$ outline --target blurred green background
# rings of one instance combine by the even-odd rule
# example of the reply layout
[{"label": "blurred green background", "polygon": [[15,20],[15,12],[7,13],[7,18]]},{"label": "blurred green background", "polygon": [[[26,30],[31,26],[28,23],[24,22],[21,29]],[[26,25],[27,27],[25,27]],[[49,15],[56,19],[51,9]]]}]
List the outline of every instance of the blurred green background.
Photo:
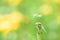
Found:
[{"label": "blurred green background", "polygon": [[[11,32],[8,36],[10,37],[7,39],[7,37],[6,38],[4,37],[5,39],[2,39],[2,40],[60,40],[60,0],[54,1],[54,0],[23,0],[22,3],[15,7],[10,6],[8,3],[6,3],[0,0],[0,9],[1,7],[6,7],[4,9],[2,8],[4,10],[3,12],[4,12],[5,15],[5,12],[12,12],[13,10],[18,10],[24,14],[25,17],[28,17],[29,20],[28,20],[29,22],[26,24],[26,23],[24,23],[24,22],[27,22],[25,18],[24,22],[21,24],[21,28],[19,28],[18,30],[14,31]],[[46,31],[45,33],[43,29],[40,30],[40,35],[39,36],[36,35],[38,34],[37,29],[35,24],[36,22],[41,22]],[[13,39],[13,37],[16,35],[16,39]],[[40,39],[37,39],[37,37],[39,37],[40,36]],[[8,8],[9,9],[9,11],[6,8]],[[5,10],[6,10],[6,11]],[[4,11],[5,11],[5,12]],[[13,36],[12,36],[13,35]]]}]

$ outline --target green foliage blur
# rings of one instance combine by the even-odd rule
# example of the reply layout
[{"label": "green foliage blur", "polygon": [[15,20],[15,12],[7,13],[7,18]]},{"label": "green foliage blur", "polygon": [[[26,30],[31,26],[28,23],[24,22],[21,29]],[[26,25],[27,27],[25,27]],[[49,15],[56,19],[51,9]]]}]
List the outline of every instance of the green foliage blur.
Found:
[{"label": "green foliage blur", "polygon": [[[60,4],[58,3],[59,2],[59,0],[57,2],[55,2],[51,0],[24,0],[21,2],[22,3],[15,7],[11,6],[8,4],[9,3],[3,2],[3,0],[0,0],[0,12],[4,14],[14,11],[14,10],[18,10],[18,11],[22,12],[23,15],[26,17],[28,17],[29,21],[27,24],[25,22],[27,22],[26,19],[24,21],[23,23],[21,23],[21,27],[17,30],[16,31],[13,31],[11,33],[9,33],[9,35],[6,36],[4,36],[1,34],[2,35],[0,38],[0,40],[60,40]],[[40,32],[40,34],[38,34],[38,32],[35,24],[36,22],[41,22],[46,31],[45,33],[44,30],[42,29],[39,31]],[[42,5],[45,5],[45,4],[49,6],[46,6],[45,8],[42,8],[42,10],[40,8]],[[40,39],[37,38],[40,37]],[[39,35],[37,36],[37,34]],[[3,38],[1,38],[3,36]],[[51,8],[51,7],[53,7]],[[43,11],[41,12],[41,11]],[[49,12],[51,12],[49,13]],[[40,15],[38,16],[38,15]],[[15,38],[17,38],[15,39]],[[51,7],[50,6],[51,6]],[[38,14],[38,15],[37,15]]]}]

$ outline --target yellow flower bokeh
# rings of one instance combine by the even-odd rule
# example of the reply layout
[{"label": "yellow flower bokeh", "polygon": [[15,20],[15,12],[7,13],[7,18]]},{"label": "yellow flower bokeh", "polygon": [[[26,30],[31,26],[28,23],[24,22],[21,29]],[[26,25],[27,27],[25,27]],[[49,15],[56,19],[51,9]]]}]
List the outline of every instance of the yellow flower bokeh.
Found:
[{"label": "yellow flower bokeh", "polygon": [[47,4],[43,4],[40,8],[40,13],[44,14],[42,15],[47,15],[51,13],[53,10],[52,6],[51,6]]},{"label": "yellow flower bokeh", "polygon": [[60,0],[52,0],[54,3],[59,4],[60,4]]},{"label": "yellow flower bokeh", "polygon": [[23,0],[5,0],[5,3],[6,1],[9,5],[14,6],[14,7],[19,5],[22,1]]},{"label": "yellow flower bokeh", "polygon": [[23,19],[23,14],[17,11],[13,12],[9,14],[1,16],[0,17],[0,31],[4,33],[5,34],[6,34],[13,30],[17,30],[18,29],[20,24],[23,20],[24,18]]}]

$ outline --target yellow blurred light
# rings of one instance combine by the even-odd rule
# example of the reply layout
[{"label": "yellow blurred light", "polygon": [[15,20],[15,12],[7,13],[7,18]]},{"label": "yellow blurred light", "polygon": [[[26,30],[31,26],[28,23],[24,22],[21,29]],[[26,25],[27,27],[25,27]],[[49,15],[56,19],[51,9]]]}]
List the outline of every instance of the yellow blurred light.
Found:
[{"label": "yellow blurred light", "polygon": [[51,13],[53,10],[52,6],[51,6],[47,4],[43,4],[40,8],[40,13],[44,14],[42,15],[47,15]]},{"label": "yellow blurred light", "polygon": [[60,0],[51,0],[55,3],[60,4]]},{"label": "yellow blurred light", "polygon": [[19,23],[19,22],[23,21],[23,14],[17,11],[13,12],[12,12],[8,18],[11,22],[15,23]]},{"label": "yellow blurred light", "polygon": [[12,12],[8,17],[8,20],[13,24],[12,27],[13,25],[12,30],[16,30],[19,26],[21,22],[22,22],[24,18],[23,14],[17,11]]},{"label": "yellow blurred light", "polygon": [[19,5],[22,1],[23,0],[5,0],[5,2],[6,2],[12,6],[14,6],[14,7]]},{"label": "yellow blurred light", "polygon": [[17,30],[19,28],[20,24],[23,20],[23,14],[17,11],[13,12],[12,13],[1,16],[0,17],[0,33],[1,31],[5,34],[6,34],[13,30]]},{"label": "yellow blurred light", "polygon": [[11,25],[12,24],[8,21],[3,21],[1,22],[0,23],[0,30],[9,29]]},{"label": "yellow blurred light", "polygon": [[0,32],[3,32],[4,34],[8,32],[8,30],[9,32],[12,27],[12,23],[7,20],[3,20],[1,21],[0,22]]},{"label": "yellow blurred light", "polygon": [[60,14],[58,17],[57,15],[56,22],[58,24],[60,24]]},{"label": "yellow blurred light", "polygon": [[11,25],[13,26],[11,30],[17,30],[21,24],[17,23],[15,23]]}]

